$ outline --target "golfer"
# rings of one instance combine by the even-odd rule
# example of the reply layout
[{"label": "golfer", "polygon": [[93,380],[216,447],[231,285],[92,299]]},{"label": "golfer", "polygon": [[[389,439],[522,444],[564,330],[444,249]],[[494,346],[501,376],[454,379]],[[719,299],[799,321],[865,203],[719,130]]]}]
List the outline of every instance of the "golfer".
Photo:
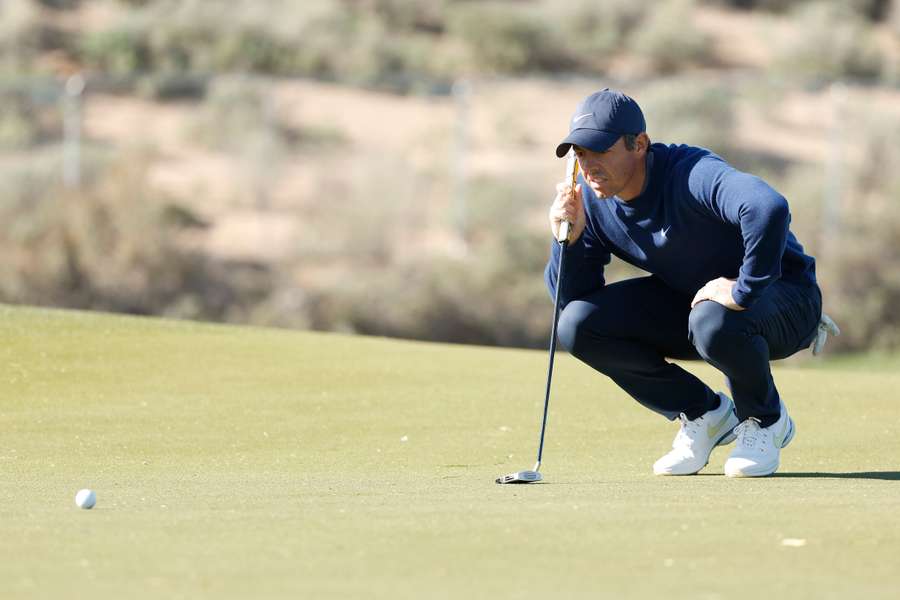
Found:
[{"label": "golfer", "polygon": [[[587,97],[575,110],[568,135],[555,150],[559,158],[574,150],[581,173],[573,191],[570,182],[560,183],[549,214],[554,240],[563,221],[571,224],[560,297],[559,340],[574,356],[610,378],[639,403],[681,425],[670,450],[653,465],[655,475],[689,475],[704,468],[714,447],[737,441],[723,469],[728,477],[766,476],[777,471],[781,451],[795,436],[795,426],[772,378],[769,361],[788,357],[809,346],[816,336],[823,304],[815,273],[815,263],[789,229],[791,217],[786,199],[758,177],[739,171],[711,151],[699,147],[651,143],[641,109],[632,97],[606,88]],[[725,375],[732,397],[714,390],[668,359],[703,359]],[[651,274],[606,285],[603,271],[613,255]],[[555,242],[544,276],[552,295],[556,290],[560,246]]]}]

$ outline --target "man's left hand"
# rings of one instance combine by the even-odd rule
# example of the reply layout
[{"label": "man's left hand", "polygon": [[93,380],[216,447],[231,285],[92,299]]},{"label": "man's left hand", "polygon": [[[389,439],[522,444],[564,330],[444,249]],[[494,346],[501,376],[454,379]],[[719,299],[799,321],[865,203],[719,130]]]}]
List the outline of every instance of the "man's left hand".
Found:
[{"label": "man's left hand", "polygon": [[693,308],[700,302],[706,300],[712,300],[722,305],[731,310],[738,311],[742,311],[746,309],[738,304],[733,300],[732,294],[732,290],[737,281],[721,277],[710,281],[703,286],[696,294],[692,301],[691,308]]}]

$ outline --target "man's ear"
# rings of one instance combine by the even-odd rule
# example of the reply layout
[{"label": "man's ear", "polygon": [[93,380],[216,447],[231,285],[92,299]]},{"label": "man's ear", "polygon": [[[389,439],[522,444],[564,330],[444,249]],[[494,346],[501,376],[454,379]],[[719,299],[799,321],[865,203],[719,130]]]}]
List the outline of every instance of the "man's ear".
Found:
[{"label": "man's ear", "polygon": [[642,132],[637,135],[635,139],[635,150],[639,152],[645,153],[649,149],[650,141],[649,137],[646,132]]}]

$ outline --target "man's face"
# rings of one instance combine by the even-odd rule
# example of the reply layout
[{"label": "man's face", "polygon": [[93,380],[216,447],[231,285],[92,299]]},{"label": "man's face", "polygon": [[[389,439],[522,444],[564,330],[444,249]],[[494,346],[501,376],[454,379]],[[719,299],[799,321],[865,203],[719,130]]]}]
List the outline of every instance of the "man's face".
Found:
[{"label": "man's face", "polygon": [[[620,137],[613,146],[603,152],[596,152],[578,146],[574,146],[576,156],[581,170],[587,183],[598,197],[605,198],[620,195],[623,190],[634,187],[634,177],[640,161],[644,160],[646,146],[640,138],[634,150],[628,150],[625,146],[624,139]],[[641,191],[637,190],[635,194]]]}]

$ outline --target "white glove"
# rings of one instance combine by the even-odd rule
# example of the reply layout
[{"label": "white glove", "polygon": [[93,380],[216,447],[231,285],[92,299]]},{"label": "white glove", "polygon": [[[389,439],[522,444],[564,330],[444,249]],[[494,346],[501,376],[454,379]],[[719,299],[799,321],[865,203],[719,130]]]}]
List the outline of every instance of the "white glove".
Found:
[{"label": "white glove", "polygon": [[813,355],[818,355],[821,351],[826,341],[829,334],[836,336],[840,335],[840,330],[834,321],[827,315],[823,313],[819,322],[816,335],[812,345],[812,351]]}]

